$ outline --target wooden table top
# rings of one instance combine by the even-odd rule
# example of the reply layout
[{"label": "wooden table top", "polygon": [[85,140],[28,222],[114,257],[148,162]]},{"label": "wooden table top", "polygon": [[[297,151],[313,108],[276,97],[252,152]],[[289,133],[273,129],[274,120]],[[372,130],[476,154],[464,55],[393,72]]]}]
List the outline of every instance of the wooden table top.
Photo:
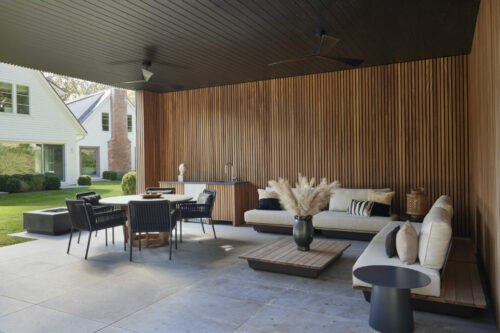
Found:
[{"label": "wooden table top", "polygon": [[238,257],[243,259],[283,265],[287,265],[305,268],[321,270],[334,260],[340,256],[351,244],[347,242],[343,242],[318,239],[313,240],[310,246],[310,251],[299,251],[292,237],[282,237],[278,239],[259,246]]}]

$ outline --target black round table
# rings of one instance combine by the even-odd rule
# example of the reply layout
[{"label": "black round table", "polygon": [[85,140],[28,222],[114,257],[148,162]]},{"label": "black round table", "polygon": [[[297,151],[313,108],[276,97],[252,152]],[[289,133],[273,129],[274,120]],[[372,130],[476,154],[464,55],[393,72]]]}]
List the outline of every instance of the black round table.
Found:
[{"label": "black round table", "polygon": [[357,268],[353,273],[356,278],[372,285],[370,304],[370,316],[369,323],[372,328],[381,332],[412,332],[414,328],[413,312],[411,304],[411,300],[410,289],[423,287],[429,284],[431,281],[427,275],[412,269],[402,267],[383,265],[373,265]]}]

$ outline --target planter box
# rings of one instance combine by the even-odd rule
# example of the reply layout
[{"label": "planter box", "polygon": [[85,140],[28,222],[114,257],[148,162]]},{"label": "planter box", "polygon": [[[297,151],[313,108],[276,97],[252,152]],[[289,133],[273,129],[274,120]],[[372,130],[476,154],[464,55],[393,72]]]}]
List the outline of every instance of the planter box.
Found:
[{"label": "planter box", "polygon": [[23,225],[26,230],[31,233],[36,233],[54,235],[58,235],[68,233],[71,229],[71,223],[69,214],[66,207],[59,207],[57,208],[53,208],[31,211],[23,213]]}]

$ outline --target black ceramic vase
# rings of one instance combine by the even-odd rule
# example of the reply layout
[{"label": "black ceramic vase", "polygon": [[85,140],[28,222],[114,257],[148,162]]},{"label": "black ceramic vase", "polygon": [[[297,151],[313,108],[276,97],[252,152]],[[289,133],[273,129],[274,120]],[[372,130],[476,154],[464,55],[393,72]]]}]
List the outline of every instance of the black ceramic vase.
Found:
[{"label": "black ceramic vase", "polygon": [[312,215],[306,216],[295,216],[295,221],[293,230],[293,234],[294,240],[297,245],[297,249],[301,251],[309,251],[309,247],[313,239],[314,229],[312,223]]}]

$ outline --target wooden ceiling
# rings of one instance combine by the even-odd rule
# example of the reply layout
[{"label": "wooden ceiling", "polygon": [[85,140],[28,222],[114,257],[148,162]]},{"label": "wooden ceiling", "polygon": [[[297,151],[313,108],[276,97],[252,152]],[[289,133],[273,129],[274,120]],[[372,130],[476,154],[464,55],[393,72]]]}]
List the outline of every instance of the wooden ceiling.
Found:
[{"label": "wooden ceiling", "polygon": [[[364,59],[362,66],[367,66],[470,53],[479,0],[228,0],[169,1],[155,0],[136,1],[132,0],[50,0],[42,1],[20,0],[2,0],[0,7],[0,61],[131,89],[141,89],[162,92],[181,88],[190,89],[313,73],[335,71],[353,68],[349,65],[327,60],[311,60],[269,67],[268,63],[312,53],[315,43],[314,32],[319,28],[341,41],[331,50],[332,57]],[[151,71],[155,73],[149,84],[116,84],[124,81],[141,80],[141,60],[152,60]],[[173,63],[181,67],[158,65],[159,61]]]}]

